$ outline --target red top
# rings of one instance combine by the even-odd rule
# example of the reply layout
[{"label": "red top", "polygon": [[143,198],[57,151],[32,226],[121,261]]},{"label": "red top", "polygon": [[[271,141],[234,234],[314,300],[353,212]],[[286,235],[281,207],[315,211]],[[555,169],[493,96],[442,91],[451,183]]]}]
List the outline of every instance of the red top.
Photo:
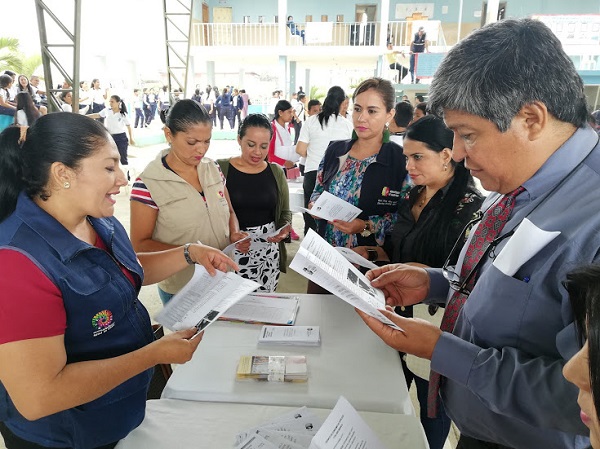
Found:
[{"label": "red top", "polygon": [[268,162],[272,162],[284,167],[286,160],[282,159],[275,155],[276,139],[279,139],[281,145],[283,145],[282,138],[278,135],[277,127],[274,120],[271,124],[273,132],[271,140],[269,144],[268,151]]},{"label": "red top", "polygon": [[[0,344],[17,341],[63,335],[66,328],[66,314],[60,290],[31,259],[17,250],[3,249],[0,252],[0,265],[2,272],[0,279],[0,291],[2,295],[0,299]],[[128,270],[121,266],[123,272],[135,286],[134,276]],[[103,250],[107,250],[106,244],[98,237],[95,246]]]}]

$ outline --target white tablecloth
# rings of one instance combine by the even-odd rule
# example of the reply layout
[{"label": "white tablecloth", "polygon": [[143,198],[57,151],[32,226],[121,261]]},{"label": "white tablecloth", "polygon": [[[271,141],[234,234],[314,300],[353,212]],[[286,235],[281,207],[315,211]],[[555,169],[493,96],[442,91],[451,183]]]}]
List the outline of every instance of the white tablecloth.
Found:
[{"label": "white tablecloth", "polygon": [[[293,409],[292,407],[286,407],[240,404],[213,403],[162,399],[148,402],[146,416],[141,425],[117,445],[117,449],[164,449],[183,448],[222,449],[234,447],[235,435],[239,432],[260,424]],[[382,413],[358,412],[388,449],[401,448],[424,449],[428,447],[423,431],[416,416]],[[331,410],[310,408],[316,414],[325,419]]]},{"label": "white tablecloth", "polygon": [[[398,353],[383,343],[364,323],[349,304],[331,295],[301,295],[300,306],[296,325],[320,326],[322,343],[320,347],[258,347],[257,340],[262,326],[239,323],[219,322],[208,328],[202,341],[191,361],[176,368],[163,393],[163,398],[216,402],[223,402],[332,409],[341,394],[359,411],[406,414],[414,414],[414,409],[408,394]],[[281,383],[246,381],[236,381],[235,374],[240,355],[306,355],[309,374],[308,383]]]}]

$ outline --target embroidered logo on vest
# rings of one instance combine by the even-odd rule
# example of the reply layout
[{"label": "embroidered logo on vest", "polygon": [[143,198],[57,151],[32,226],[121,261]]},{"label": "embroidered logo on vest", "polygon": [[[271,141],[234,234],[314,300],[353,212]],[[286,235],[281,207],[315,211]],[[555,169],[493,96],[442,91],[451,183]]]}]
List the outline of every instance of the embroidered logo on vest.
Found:
[{"label": "embroidered logo on vest", "polygon": [[109,330],[113,328],[115,324],[113,321],[113,313],[109,310],[102,310],[94,315],[92,319],[92,327],[95,329],[93,333],[94,337],[105,333]]}]

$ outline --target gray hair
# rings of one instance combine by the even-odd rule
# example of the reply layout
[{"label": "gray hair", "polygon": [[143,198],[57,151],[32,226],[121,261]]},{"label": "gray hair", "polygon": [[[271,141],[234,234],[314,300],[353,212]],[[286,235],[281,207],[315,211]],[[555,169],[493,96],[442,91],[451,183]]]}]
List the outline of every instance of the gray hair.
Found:
[{"label": "gray hair", "polygon": [[502,133],[508,130],[513,119],[523,106],[538,101],[544,104],[553,117],[578,127],[585,127],[588,115],[587,105],[582,81],[573,64],[562,48],[561,43],[551,30],[540,21],[529,19],[516,20],[506,20],[486,26],[476,31],[452,48],[440,65],[430,86],[428,106],[432,113],[442,117],[445,109],[458,110],[484,118],[495,124]]}]

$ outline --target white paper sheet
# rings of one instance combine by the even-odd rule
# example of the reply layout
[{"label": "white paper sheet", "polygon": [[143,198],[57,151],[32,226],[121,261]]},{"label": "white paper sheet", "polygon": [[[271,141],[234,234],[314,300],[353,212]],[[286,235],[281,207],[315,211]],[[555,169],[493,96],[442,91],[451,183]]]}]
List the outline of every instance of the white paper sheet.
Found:
[{"label": "white paper sheet", "polygon": [[334,408],[313,439],[308,449],[386,449],[375,434],[353,407],[342,395]]},{"label": "white paper sheet", "polygon": [[267,323],[287,325],[293,325],[296,317],[299,305],[299,297],[292,295],[286,295],[274,293],[266,294],[250,294],[243,298],[227,310],[221,317],[221,319],[247,322],[250,323]]},{"label": "white paper sheet", "polygon": [[385,298],[382,291],[371,286],[370,281],[342,255],[312,230],[308,231],[289,267],[319,285],[360,310],[388,325],[396,329],[403,330],[382,314],[378,309],[385,309]]},{"label": "white paper sheet", "polygon": [[221,251],[232,258],[237,244],[251,239],[251,250],[254,246],[255,250],[257,246],[263,245],[267,244],[266,239],[277,236],[288,224],[287,224],[274,231],[262,234],[251,232],[245,237],[229,245]]},{"label": "white paper sheet", "polygon": [[365,268],[372,269],[378,268],[378,266],[372,262],[366,259],[351,249],[346,247],[334,247],[339,252],[351,263],[356,264]]},{"label": "white paper sheet", "polygon": [[230,257],[232,257],[233,254],[235,249],[235,246],[239,243],[252,239],[252,234],[250,233],[245,237],[225,247],[222,251],[224,253]]},{"label": "white paper sheet", "polygon": [[[261,430],[266,430],[276,432],[283,434],[290,434],[296,438],[292,441],[297,442],[301,439],[310,441],[322,424],[322,420],[306,407],[302,407],[273,418],[273,419],[258,426],[251,428],[239,433],[236,437],[236,444],[239,444],[251,435],[255,434]],[[301,434],[305,438],[300,438]]]},{"label": "white paper sheet", "polygon": [[195,271],[192,278],[165,306],[155,318],[157,322],[172,330],[180,330],[196,327],[200,332],[214,322],[221,314],[246,295],[258,288],[260,284],[243,278],[232,272],[224,273],[218,270],[216,276],[210,276],[206,270],[200,265],[195,265]]},{"label": "white paper sheet", "polygon": [[544,247],[559,235],[561,231],[546,231],[533,224],[529,219],[525,218],[515,231],[501,251],[494,260],[493,265],[503,273],[508,276],[513,276],[519,269],[526,262],[534,256]]},{"label": "white paper sheet", "polygon": [[283,345],[306,346],[316,346],[320,345],[320,326],[292,326],[288,327],[284,326],[263,326],[258,341],[259,344],[272,344]]},{"label": "white paper sheet", "polygon": [[257,434],[255,434],[250,436],[245,440],[238,445],[235,446],[234,449],[279,449],[276,445],[268,441],[263,437]]},{"label": "white paper sheet", "polygon": [[319,197],[310,210],[302,207],[298,209],[311,215],[328,221],[339,220],[349,222],[358,217],[362,211],[361,209],[337,197],[326,191],[324,191]]}]

